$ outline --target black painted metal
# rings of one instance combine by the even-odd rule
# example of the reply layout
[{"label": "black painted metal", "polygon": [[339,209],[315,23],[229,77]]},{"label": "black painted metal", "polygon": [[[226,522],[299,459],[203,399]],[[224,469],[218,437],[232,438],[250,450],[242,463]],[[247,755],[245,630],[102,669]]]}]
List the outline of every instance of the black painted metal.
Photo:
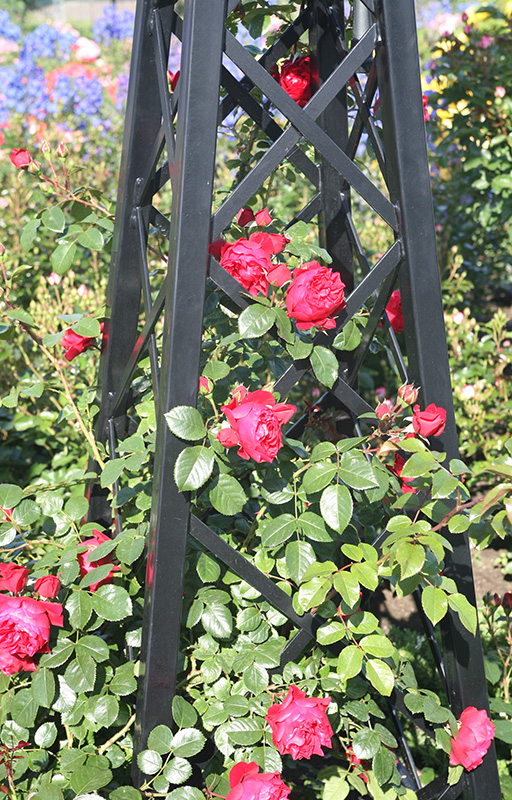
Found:
[{"label": "black painted metal", "polygon": [[[339,353],[339,379],[319,402],[321,408],[337,404],[355,430],[373,410],[358,392],[357,377],[380,321],[384,324],[400,376],[420,383],[425,403],[433,401],[449,410],[443,444],[451,458],[457,449],[442,313],[420,85],[413,0],[354,0],[353,41],[345,43],[344,0],[310,0],[277,42],[256,60],[224,26],[225,17],[239,5],[238,0],[185,0],[183,23],[174,10],[175,0],[138,0],[111,272],[107,300],[110,313],[100,371],[101,404],[97,432],[115,458],[117,443],[130,429],[131,385],[141,357],[148,354],[157,415],[157,435],[136,730],[136,751],[145,747],[149,731],[157,724],[171,724],[170,709],[176,682],[185,555],[188,536],[254,587],[296,628],[281,656],[281,667],[312,645],[320,621],[313,614],[298,615],[286,594],[202,521],[190,514],[187,498],[176,490],[172,467],[183,446],[168,430],[162,415],[173,406],[196,404],[205,292],[207,275],[233,312],[249,305],[237,281],[208,253],[208,247],[285,158],[311,183],[311,198],[289,223],[318,217],[320,237],[350,293],[336,330],[317,339],[325,347],[371,297],[374,303],[361,344],[353,354]],[[440,653],[430,625],[426,624],[428,639],[455,714],[465,706],[488,707],[480,645],[450,616],[444,629],[444,658]],[[218,125],[239,106],[268,137],[269,148],[212,215],[212,190]],[[318,60],[320,88],[302,110],[268,73],[306,33]],[[444,775],[417,791],[420,800],[455,800],[464,791],[464,798],[498,800],[500,793],[493,748],[480,768],[466,774],[460,786],[449,787]],[[391,227],[395,241],[378,261],[371,266],[358,235],[350,206],[364,202]],[[467,540],[458,534],[447,570],[471,601],[474,593]],[[400,723],[400,714],[411,718],[399,691],[393,692],[390,706],[403,752],[404,785],[419,787],[418,775]],[[399,278],[405,320],[408,368],[384,310]],[[182,41],[181,75],[175,92],[169,97],[166,69],[171,35]],[[274,386],[284,397],[310,368],[308,359],[291,363]],[[353,162],[365,133],[380,174],[375,182]],[[163,284],[152,285],[147,252],[164,254],[168,239],[168,268]],[[89,518],[104,521],[110,514],[103,495],[93,488]],[[169,215],[155,205],[155,195],[171,184],[173,204]],[[280,114],[277,118],[250,93],[256,85]],[[382,138],[371,110],[378,90],[382,117]],[[222,63],[223,50],[244,75],[239,81]],[[300,435],[309,418],[305,413],[292,428],[292,436]],[[299,147],[304,138],[315,148],[315,162]],[[161,357],[155,333],[164,311]],[[433,733],[422,718],[412,718],[429,737]],[[347,111],[348,85],[355,105]]]}]

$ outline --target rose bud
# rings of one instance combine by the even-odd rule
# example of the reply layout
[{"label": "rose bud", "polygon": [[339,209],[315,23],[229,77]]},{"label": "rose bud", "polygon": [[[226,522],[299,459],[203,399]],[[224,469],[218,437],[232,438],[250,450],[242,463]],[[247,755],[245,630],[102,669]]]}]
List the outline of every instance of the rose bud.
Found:
[{"label": "rose bud", "polygon": [[41,170],[41,163],[35,160],[33,158],[28,166],[28,171],[35,174],[39,173]]},{"label": "rose bud", "polygon": [[510,592],[506,592],[508,593],[505,593],[502,599],[502,606],[507,616],[509,615],[511,610],[512,610],[512,593]]},{"label": "rose bud", "polygon": [[210,394],[213,388],[212,383],[208,378],[204,376],[200,376],[199,381],[199,390],[201,394]]},{"label": "rose bud", "polygon": [[23,148],[13,148],[13,149],[9,157],[13,165],[18,169],[22,169],[28,167],[32,160],[30,154],[28,150]]},{"label": "rose bud", "polygon": [[67,157],[68,153],[68,150],[66,146],[63,142],[60,142],[57,148],[56,153],[58,157],[63,159]]},{"label": "rose bud", "polygon": [[255,218],[256,224],[261,227],[265,227],[272,222],[272,218],[269,212],[267,206],[256,213]]},{"label": "rose bud", "polygon": [[41,153],[45,155],[50,154],[51,152],[51,148],[49,142],[48,143],[45,139],[41,144]]},{"label": "rose bud", "polygon": [[393,409],[393,405],[390,400],[385,400],[376,407],[375,412],[377,417],[381,420],[388,419],[391,415]]},{"label": "rose bud", "polygon": [[398,390],[398,395],[401,400],[406,404],[411,405],[417,401],[418,395],[418,389],[411,384],[405,384],[400,386]]},{"label": "rose bud", "polygon": [[34,589],[41,597],[48,598],[55,598],[57,595],[61,587],[61,581],[55,576],[48,575],[40,578],[34,583]]},{"label": "rose bud", "polygon": [[238,213],[236,219],[237,224],[241,227],[245,227],[251,223],[254,219],[254,215],[252,209],[248,208],[242,208]]}]

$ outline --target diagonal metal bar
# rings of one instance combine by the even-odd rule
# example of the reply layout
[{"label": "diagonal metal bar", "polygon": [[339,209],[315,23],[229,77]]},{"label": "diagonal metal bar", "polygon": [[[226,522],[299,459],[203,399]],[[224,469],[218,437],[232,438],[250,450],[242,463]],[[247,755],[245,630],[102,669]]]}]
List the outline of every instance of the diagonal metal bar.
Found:
[{"label": "diagonal metal bar", "polygon": [[156,8],[153,13],[152,20],[152,28],[155,35],[154,37],[156,49],[155,56],[155,63],[159,96],[163,119],[163,126],[167,148],[168,158],[174,162],[175,156],[175,145],[173,123],[171,112],[167,73],[168,55],[168,46],[166,47],[159,8]]},{"label": "diagonal metal bar", "polygon": [[[312,134],[316,147],[320,136],[323,147],[318,147],[328,159],[338,171],[353,184],[362,197],[366,189],[374,202],[372,206],[392,227],[396,229],[396,219],[395,210],[387,199],[332,141],[326,134],[322,136],[322,132],[314,121],[338,93],[354,72],[362,56],[364,60],[373,50],[376,30],[372,28],[331,75],[302,110],[258,63],[228,34],[228,40],[233,46],[243,65],[263,83],[262,90],[270,96],[278,95],[279,105],[286,109],[286,116],[293,116],[292,124],[269,149],[258,163],[233,191],[216,213],[214,219],[214,238],[230,223],[242,205],[240,197],[253,195],[266,179],[287,156],[288,152],[296,145],[303,133],[300,129],[304,122],[308,133],[303,135]],[[357,185],[359,176],[362,176],[363,192]]]},{"label": "diagonal metal bar", "polygon": [[322,620],[310,614],[299,615],[294,610],[291,598],[262,572],[244,557],[243,554],[233,548],[198,518],[191,515],[190,534],[199,542],[239,576],[255,588],[277,609],[287,617],[295,625],[306,632],[309,638],[315,637],[316,629],[322,624]]},{"label": "diagonal metal bar", "polygon": [[[360,56],[368,57],[373,51],[376,40],[376,29],[373,25],[358,44],[326,80],[303,110],[289,96],[284,90],[231,34],[227,31],[226,42],[226,51],[235,63],[254,81],[280,112],[286,116],[297,131],[296,135],[301,134],[314,146],[384,220],[393,227],[397,227],[394,208],[385,196],[314,121],[341,90],[355,71]],[[270,157],[271,148],[263,158]]]},{"label": "diagonal metal bar", "polygon": [[[151,288],[149,281],[149,273],[147,261],[147,230],[143,216],[142,210],[139,206],[136,210],[136,215],[139,237],[140,257],[139,262],[141,273],[141,280],[144,306],[146,317],[151,314],[152,306]],[[149,336],[149,350],[150,366],[155,399],[155,403],[158,396],[159,382],[159,375],[158,352],[154,332]]]}]

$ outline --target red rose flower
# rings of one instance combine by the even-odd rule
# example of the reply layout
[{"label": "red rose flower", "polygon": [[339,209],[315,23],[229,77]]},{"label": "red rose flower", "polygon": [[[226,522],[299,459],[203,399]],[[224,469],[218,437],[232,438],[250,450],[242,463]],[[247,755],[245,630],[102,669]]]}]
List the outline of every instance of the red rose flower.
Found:
[{"label": "red rose flower", "polygon": [[26,567],[19,566],[12,562],[9,562],[4,564],[0,564],[0,591],[8,591],[17,594],[24,588],[30,571]]},{"label": "red rose flower", "polygon": [[220,261],[222,250],[226,243],[225,239],[221,238],[217,238],[209,244],[209,248],[208,252],[217,260]]},{"label": "red rose flower", "polygon": [[14,597],[0,595],[0,671],[8,675],[24,670],[29,671],[34,671],[37,665],[34,661],[34,656],[43,653],[49,652],[50,624],[62,627],[63,623],[62,614],[62,608],[60,604],[36,600],[26,596]]},{"label": "red rose flower", "polygon": [[484,755],[486,754],[495,735],[495,726],[489,718],[485,710],[478,710],[474,707],[470,706],[463,711],[459,719],[459,729],[456,737],[451,739],[450,766],[462,765],[467,770],[472,770],[482,763]]},{"label": "red rose flower", "polygon": [[385,309],[390,323],[393,330],[396,334],[404,330],[404,324],[402,310],[401,297],[399,289],[392,292],[392,293],[389,301]]},{"label": "red rose flower", "polygon": [[230,771],[229,777],[230,791],[225,800],[286,800],[291,792],[290,788],[286,786],[279,776],[279,772],[267,773],[259,773],[259,766],[254,762],[238,762]]},{"label": "red rose flower", "polygon": [[[363,769],[367,769],[371,766],[371,762],[366,761],[364,762],[356,756],[354,751],[351,746],[346,749],[346,756],[349,762],[349,765],[355,769],[353,770],[357,773],[356,767],[362,767]],[[364,783],[368,783],[368,776],[364,773],[358,773],[358,777],[362,779]]]},{"label": "red rose flower", "polygon": [[446,420],[446,410],[431,403],[422,412],[417,404],[413,407],[413,425],[414,431],[422,437],[439,436],[444,431]]},{"label": "red rose flower", "polygon": [[88,557],[100,544],[112,540],[102,532],[93,529],[93,537],[81,543],[86,547],[85,551],[79,553],[77,557],[80,568],[80,575],[83,577],[97,567],[107,564],[111,564],[112,568],[106,577],[88,586],[89,591],[94,592],[101,586],[112,582],[113,578],[115,572],[120,570],[119,566],[113,564],[109,556],[91,562]]},{"label": "red rose flower", "polygon": [[238,213],[236,219],[237,224],[241,227],[245,227],[251,223],[254,219],[254,215],[253,211],[249,208],[242,208]]},{"label": "red rose flower", "polygon": [[14,148],[9,156],[12,163],[17,169],[27,168],[31,162],[32,159],[28,150],[23,148]]},{"label": "red rose flower", "polygon": [[[94,347],[96,342],[95,338],[82,336],[76,333],[70,328],[65,333],[61,340],[62,345],[66,348],[64,356],[68,361],[72,361],[77,356],[88,349]],[[103,331],[104,324],[100,323],[100,330]]]},{"label": "red rose flower", "polygon": [[266,227],[272,222],[272,218],[269,212],[267,207],[266,207],[255,213],[255,220],[257,225],[261,227]]},{"label": "red rose flower", "polygon": [[336,326],[334,317],[346,304],[344,297],[344,286],[339,274],[315,261],[311,261],[294,270],[293,280],[288,288],[286,298],[287,316],[295,320],[299,330],[308,330],[313,327],[321,329],[330,329]]},{"label": "red rose flower", "polygon": [[330,697],[324,698],[306,697],[305,693],[296,687],[291,686],[285,699],[282,703],[271,706],[265,718],[271,727],[273,742],[280,754],[290,754],[294,760],[305,758],[309,759],[314,754],[323,756],[322,746],[330,748],[333,732],[326,715],[326,710],[330,703]]},{"label": "red rose flower", "polygon": [[403,468],[406,464],[406,460],[401,456],[395,452],[394,465],[389,467],[392,473],[396,475],[400,479],[401,483],[402,493],[416,493],[416,488],[406,485],[410,482],[414,480],[414,478],[402,478],[401,475]]},{"label": "red rose flower", "polygon": [[168,72],[168,78],[171,91],[175,91],[179,78],[180,74],[180,70],[179,69],[176,73],[172,73],[169,69]]},{"label": "red rose flower", "polygon": [[290,58],[283,63],[278,79],[280,85],[287,93],[300,107],[304,107],[310,99],[318,87],[318,74],[315,62],[309,55],[296,58]]},{"label": "red rose flower", "polygon": [[[266,296],[269,284],[280,275],[284,264],[274,266],[270,258],[270,253],[275,251],[270,249],[273,245],[272,235],[263,232],[251,235],[248,239],[242,238],[231,244],[226,244],[222,247],[220,263],[251,295],[255,296],[260,292]],[[262,241],[261,237],[266,237]]]},{"label": "red rose flower", "polygon": [[280,253],[285,249],[286,245],[290,240],[283,234],[274,234],[262,231],[253,233],[249,238],[249,240],[257,244],[270,255]]},{"label": "red rose flower", "polygon": [[233,400],[227,405],[221,407],[229,422],[231,428],[224,428],[218,433],[217,437],[222,444],[227,447],[239,446],[238,455],[247,460],[252,457],[257,463],[266,462],[272,462],[282,445],[281,426],[287,422],[296,411],[296,405],[277,403],[271,392],[262,390],[248,393],[244,386],[233,392]]},{"label": "red rose flower", "polygon": [[61,587],[61,581],[55,576],[48,575],[38,579],[34,585],[34,590],[41,596],[45,598],[55,598],[57,595]]}]

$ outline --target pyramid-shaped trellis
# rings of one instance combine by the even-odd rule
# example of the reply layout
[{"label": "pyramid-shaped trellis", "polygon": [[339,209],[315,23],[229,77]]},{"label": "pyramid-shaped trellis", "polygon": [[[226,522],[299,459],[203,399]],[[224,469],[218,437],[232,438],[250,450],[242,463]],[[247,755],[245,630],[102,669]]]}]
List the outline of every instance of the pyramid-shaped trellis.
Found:
[{"label": "pyramid-shaped trellis", "polygon": [[[188,497],[176,489],[172,468],[183,446],[164,423],[163,414],[176,405],[196,405],[207,277],[232,311],[241,311],[251,302],[235,279],[208,253],[209,243],[221,234],[280,164],[287,160],[309,185],[309,200],[290,222],[319,220],[320,242],[329,252],[350,293],[327,344],[371,297],[374,303],[361,343],[354,353],[341,353],[338,379],[318,404],[342,409],[350,424],[373,410],[358,392],[357,376],[382,319],[400,376],[422,386],[422,402],[442,405],[449,413],[441,443],[451,459],[458,454],[441,301],[422,104],[413,0],[353,0],[353,36],[346,37],[344,0],[306,0],[293,23],[262,56],[255,58],[226,27],[226,19],[244,5],[238,0],[186,0],[182,21],[172,0],[138,0],[111,270],[107,302],[109,314],[101,363],[98,433],[115,459],[117,443],[130,433],[130,411],[138,396],[131,384],[142,356],[149,356],[157,419],[157,429],[139,696],[137,703],[137,749],[145,748],[148,733],[156,724],[170,724],[169,707],[175,688],[180,635],[184,567],[188,535],[257,590],[296,627],[282,654],[281,666],[312,646],[319,622],[313,614],[297,615],[287,594],[198,518],[190,515]],[[443,658],[427,619],[426,630],[447,696],[456,716],[465,706],[488,707],[480,645],[450,613],[443,622]],[[268,149],[212,214],[212,191],[217,153],[218,128],[233,111],[248,115],[268,137]],[[482,766],[451,788],[441,776],[423,789],[402,735],[405,783],[416,789],[421,800],[466,798],[496,800],[501,797],[493,748]],[[318,64],[320,87],[303,109],[289,97],[272,76],[273,67],[307,33]],[[394,242],[374,264],[367,256],[350,209],[357,201],[388,225]],[[456,578],[460,591],[475,602],[468,543],[461,533],[453,539],[454,553],[447,555],[445,573]],[[408,368],[384,311],[397,282],[401,289]],[[284,397],[310,369],[309,359],[291,360],[273,388]],[[180,77],[174,92],[169,93],[168,71],[169,49],[182,42]],[[168,268],[163,279],[150,275],[148,253],[163,253],[168,240]],[[354,162],[362,145],[372,150],[379,178],[374,180]],[[90,518],[107,521],[111,512],[103,496],[92,491]],[[400,734],[399,712],[410,715],[396,690],[389,704]],[[288,432],[297,439],[306,424],[306,414]],[[170,186],[172,194],[170,213],[161,211]],[[378,95],[381,123],[376,123],[372,108]]]}]

